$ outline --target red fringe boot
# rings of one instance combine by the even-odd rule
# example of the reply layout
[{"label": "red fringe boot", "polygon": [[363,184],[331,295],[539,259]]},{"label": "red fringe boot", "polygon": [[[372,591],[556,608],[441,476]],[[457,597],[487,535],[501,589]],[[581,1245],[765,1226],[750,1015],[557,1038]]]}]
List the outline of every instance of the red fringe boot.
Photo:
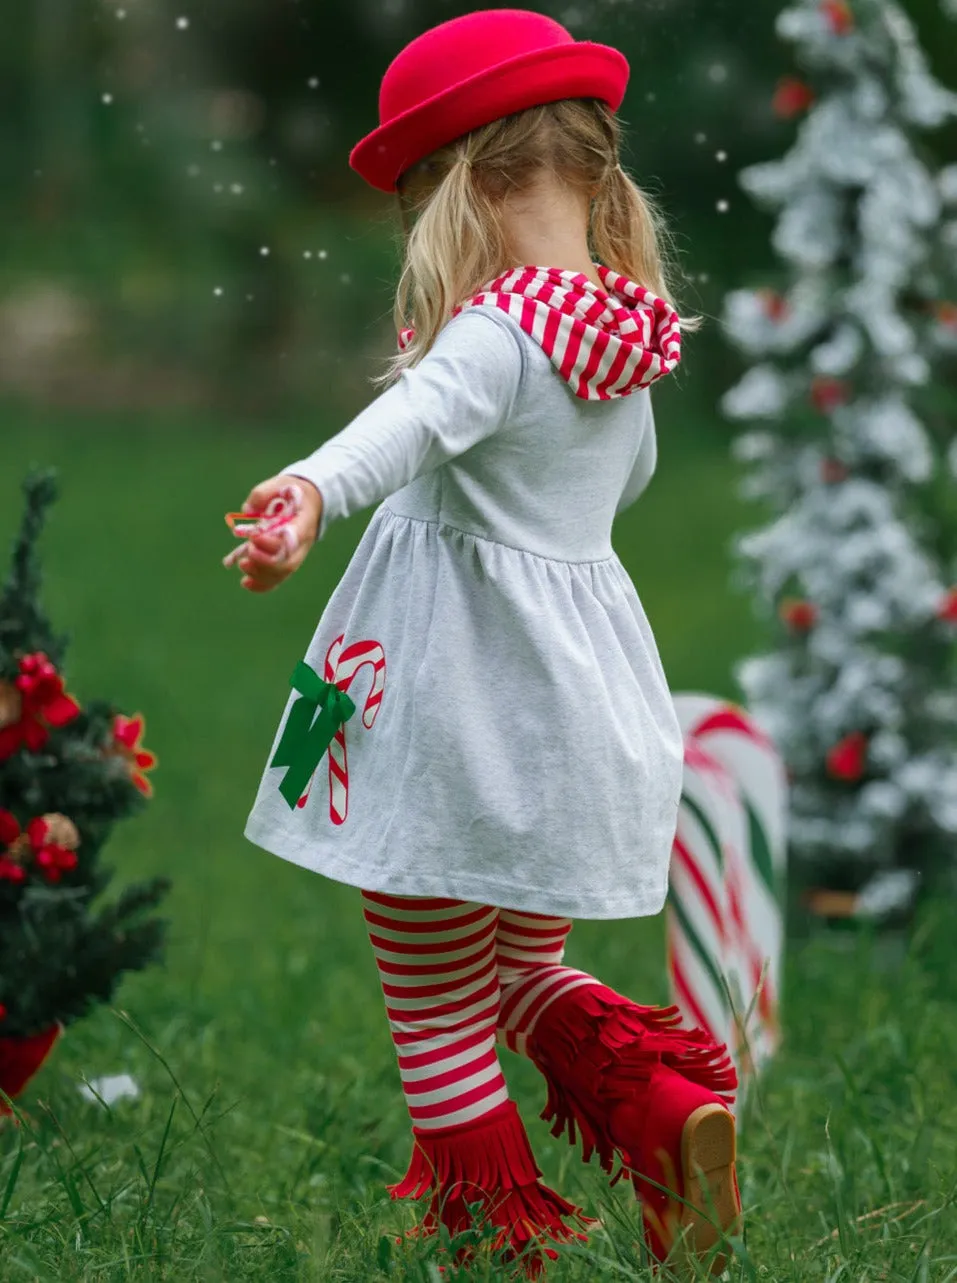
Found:
[{"label": "red fringe boot", "polygon": [[[642,1202],[647,1245],[658,1260],[665,1260],[680,1237],[696,1257],[710,1252],[723,1236],[737,1228],[741,1211],[735,1172],[735,1132],[730,1111],[738,1079],[727,1050],[703,1031],[681,1029],[679,1009],[642,1007],[597,983],[561,992],[539,1015],[527,1043],[528,1054],[546,1078],[548,1096],[543,1118],[552,1122],[552,1135],[566,1134],[573,1145],[580,1136],[584,1162],[597,1152],[602,1168],[616,1180],[630,1179]],[[712,1271],[723,1268],[727,1258],[719,1254],[712,1261]],[[664,1186],[685,1201],[679,1202],[657,1186]]]},{"label": "red fringe boot", "polygon": [[539,1277],[548,1259],[556,1259],[558,1254],[548,1243],[587,1239],[587,1235],[565,1223],[566,1216],[581,1227],[589,1223],[582,1211],[540,1182],[540,1174],[514,1101],[507,1101],[473,1123],[437,1129],[413,1128],[414,1147],[409,1169],[402,1181],[388,1189],[394,1199],[431,1197],[429,1207],[417,1232],[428,1235],[436,1233],[440,1224],[455,1236],[476,1226],[475,1215],[468,1205],[480,1204],[478,1225],[491,1225],[498,1229],[493,1246],[506,1250],[510,1259],[519,1258],[528,1277]]}]

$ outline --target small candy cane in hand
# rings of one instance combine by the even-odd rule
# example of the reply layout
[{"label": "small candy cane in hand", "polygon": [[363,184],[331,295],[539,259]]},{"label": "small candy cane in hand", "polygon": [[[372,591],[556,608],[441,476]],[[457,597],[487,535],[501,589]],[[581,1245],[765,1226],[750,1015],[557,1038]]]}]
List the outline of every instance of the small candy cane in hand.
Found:
[{"label": "small candy cane in hand", "polygon": [[284,487],[270,501],[265,510],[259,514],[228,512],[225,517],[226,522],[236,537],[245,540],[223,558],[223,566],[230,567],[235,565],[246,555],[250,548],[249,540],[255,535],[277,534],[282,539],[284,546],[277,555],[276,560],[283,560],[295,551],[299,543],[298,535],[291,523],[303,508],[303,490],[298,486],[293,484]]}]

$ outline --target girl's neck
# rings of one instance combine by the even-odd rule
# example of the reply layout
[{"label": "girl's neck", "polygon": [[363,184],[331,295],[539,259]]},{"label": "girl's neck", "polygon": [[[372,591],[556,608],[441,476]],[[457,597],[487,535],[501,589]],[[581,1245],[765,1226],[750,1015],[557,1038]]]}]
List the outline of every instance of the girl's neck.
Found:
[{"label": "girl's neck", "polygon": [[603,286],[588,247],[589,204],[587,198],[548,172],[543,171],[530,187],[505,199],[503,206],[503,227],[512,262],[517,266],[534,265],[554,267],[583,274],[601,290]]}]

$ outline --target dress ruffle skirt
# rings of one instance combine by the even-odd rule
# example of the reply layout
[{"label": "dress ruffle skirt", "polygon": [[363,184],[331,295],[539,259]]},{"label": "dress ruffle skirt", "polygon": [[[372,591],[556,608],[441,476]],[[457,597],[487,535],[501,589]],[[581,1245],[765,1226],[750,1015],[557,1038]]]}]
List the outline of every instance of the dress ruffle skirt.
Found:
[{"label": "dress ruffle skirt", "polygon": [[[683,742],[654,638],[634,586],[616,555],[588,563],[555,560],[435,522],[399,515],[385,502],[376,510],[342,580],[330,598],[305,657],[319,675],[347,689],[357,708],[320,764],[304,805],[290,808],[279,793],[283,769],[266,767],[246,829],[247,838],[275,854],[348,884],[392,894],[447,897],[572,918],[614,919],[657,914],[663,906],[682,781]],[[295,696],[291,694],[269,760]]]}]

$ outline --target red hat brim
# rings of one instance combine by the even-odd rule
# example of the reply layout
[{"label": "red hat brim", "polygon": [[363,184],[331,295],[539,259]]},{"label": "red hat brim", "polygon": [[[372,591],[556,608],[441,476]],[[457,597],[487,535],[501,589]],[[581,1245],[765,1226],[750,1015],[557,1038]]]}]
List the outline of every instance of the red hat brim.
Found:
[{"label": "red hat brim", "polygon": [[598,98],[617,111],[621,105],[629,77],[629,65],[624,55],[610,46],[578,41],[524,54],[483,71],[422,102],[387,122],[362,139],[350,153],[349,165],[370,185],[384,192],[395,192],[400,174],[435,151],[476,128],[506,116],[541,104],[569,98]]}]

